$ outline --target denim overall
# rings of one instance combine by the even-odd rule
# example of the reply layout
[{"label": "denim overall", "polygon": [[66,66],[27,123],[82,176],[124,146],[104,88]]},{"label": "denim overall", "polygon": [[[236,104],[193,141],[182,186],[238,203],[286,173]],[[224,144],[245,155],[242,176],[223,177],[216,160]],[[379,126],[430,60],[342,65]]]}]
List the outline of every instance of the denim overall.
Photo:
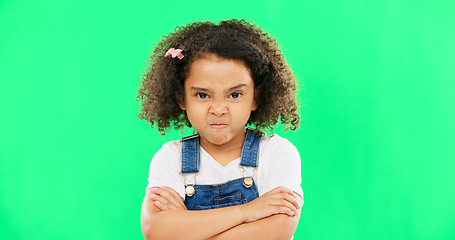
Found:
[{"label": "denim overall", "polygon": [[[207,185],[194,185],[194,194],[186,194],[184,202],[188,210],[201,210],[219,208],[243,204],[251,201],[255,199],[259,196],[256,186],[252,177],[245,177],[232,180],[221,184]],[[182,151],[182,165],[181,174],[192,173],[198,173],[200,164],[200,154],[199,136],[198,134],[181,139]],[[247,167],[257,167],[259,145],[261,138],[252,129],[247,129],[245,139],[242,148],[240,165]],[[247,184],[243,183],[247,180]]]}]

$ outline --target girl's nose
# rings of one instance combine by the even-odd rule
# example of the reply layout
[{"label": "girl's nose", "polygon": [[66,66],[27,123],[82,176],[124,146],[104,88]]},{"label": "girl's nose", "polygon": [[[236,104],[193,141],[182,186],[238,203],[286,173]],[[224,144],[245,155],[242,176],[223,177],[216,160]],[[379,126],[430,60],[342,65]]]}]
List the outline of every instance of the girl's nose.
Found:
[{"label": "girl's nose", "polygon": [[217,116],[220,116],[226,113],[227,113],[227,107],[224,101],[213,101],[210,107],[209,112]]}]

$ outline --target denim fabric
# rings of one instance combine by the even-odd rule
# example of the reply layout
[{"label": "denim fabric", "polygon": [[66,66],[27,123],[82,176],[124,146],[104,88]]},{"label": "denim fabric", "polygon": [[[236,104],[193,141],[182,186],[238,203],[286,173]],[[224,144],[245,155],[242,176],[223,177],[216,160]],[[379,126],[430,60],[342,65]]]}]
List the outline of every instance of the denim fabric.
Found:
[{"label": "denim fabric", "polygon": [[[243,184],[244,178],[238,178],[221,184],[205,185],[194,185],[195,193],[192,197],[186,196],[184,202],[188,210],[201,210],[225,207],[243,204],[251,201],[255,199],[259,196],[256,186],[253,179],[253,184],[250,188],[246,188]],[[199,135],[194,135],[182,139],[182,174],[189,173],[195,173],[199,171],[200,161]],[[261,137],[256,134],[253,130],[247,128],[245,139],[242,147],[241,160],[241,164],[239,165],[250,167],[257,167],[257,161],[260,141]]]},{"label": "denim fabric", "polygon": [[247,129],[247,130],[244,142],[242,147],[241,160],[241,166],[257,167],[257,157],[259,149],[259,144],[261,140],[261,137],[256,134],[253,130]]},{"label": "denim fabric", "polygon": [[195,173],[199,171],[200,161],[200,152],[199,135],[194,135],[182,139],[181,143],[182,149],[182,156],[181,154],[182,166],[181,171],[183,174],[188,173]]},{"label": "denim fabric", "polygon": [[185,204],[188,210],[201,210],[218,208],[231,206],[243,204],[252,201],[258,197],[258,192],[254,183],[250,188],[246,188],[243,184],[243,177],[238,179],[232,180],[222,184],[206,185],[195,185],[195,194],[190,197],[186,196],[185,200]]}]

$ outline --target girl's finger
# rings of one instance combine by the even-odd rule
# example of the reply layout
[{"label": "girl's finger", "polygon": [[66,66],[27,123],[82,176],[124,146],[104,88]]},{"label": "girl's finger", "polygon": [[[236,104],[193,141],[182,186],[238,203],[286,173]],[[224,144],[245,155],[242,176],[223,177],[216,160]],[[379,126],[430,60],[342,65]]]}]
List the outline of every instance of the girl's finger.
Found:
[{"label": "girl's finger", "polygon": [[160,187],[153,187],[149,189],[148,192],[151,197],[151,194],[154,193],[154,190]]},{"label": "girl's finger", "polygon": [[300,205],[293,192],[290,190],[284,187],[278,187],[271,191],[271,194],[273,190],[273,197],[276,198],[281,198],[285,199],[295,206],[298,209],[300,209]]},{"label": "girl's finger", "polygon": [[165,205],[169,205],[169,201],[164,197],[160,195],[152,193],[151,195],[151,199],[155,201],[159,201],[161,203]]},{"label": "girl's finger", "polygon": [[181,209],[181,207],[169,201],[165,197],[158,195],[154,194],[151,199],[155,201],[156,202],[155,205],[158,203],[158,204],[163,207],[159,208],[164,211],[165,210],[172,210]]},{"label": "girl's finger", "polygon": [[151,199],[156,200],[157,200],[164,204],[170,209],[174,210],[179,209],[185,209],[186,211],[186,207],[183,203],[179,195],[177,193],[178,199],[177,197],[176,199],[172,193],[173,190],[170,188],[166,189],[164,188],[154,189],[155,196]]},{"label": "girl's finger", "polygon": [[169,190],[163,187],[160,188],[155,190],[155,192],[161,196],[166,199],[168,205],[171,205],[180,206],[179,199],[174,196]]},{"label": "girl's finger", "polygon": [[295,197],[294,195],[285,194],[283,196],[282,194],[283,198],[284,199],[290,203],[297,209],[301,208],[300,207],[300,205],[298,201]]},{"label": "girl's finger", "polygon": [[163,186],[165,187],[161,187],[163,188],[168,192],[174,196],[174,197],[177,201],[180,206],[185,208],[186,210],[186,207],[181,196],[173,189],[169,187]]},{"label": "girl's finger", "polygon": [[294,193],[292,191],[285,187],[280,186],[278,187],[277,187],[273,189],[265,194],[263,195],[273,195],[282,193],[283,194],[288,194],[292,196],[294,196]]},{"label": "girl's finger", "polygon": [[156,207],[157,207],[162,211],[166,211],[170,209],[165,205],[159,201],[156,201],[154,202]]},{"label": "girl's finger", "polygon": [[299,209],[301,208],[303,204],[303,200],[302,196],[299,196],[301,195],[295,192],[293,192],[294,196],[296,199],[299,205]]},{"label": "girl's finger", "polygon": [[290,209],[286,207],[281,206],[277,206],[277,209],[278,213],[286,214],[291,217],[296,216],[295,212],[294,212]]},{"label": "girl's finger", "polygon": [[279,207],[279,209],[282,209],[283,207],[289,209],[292,213],[294,215],[298,215],[299,213],[298,209],[292,204],[288,201],[284,199],[278,199],[270,203],[273,206]]}]

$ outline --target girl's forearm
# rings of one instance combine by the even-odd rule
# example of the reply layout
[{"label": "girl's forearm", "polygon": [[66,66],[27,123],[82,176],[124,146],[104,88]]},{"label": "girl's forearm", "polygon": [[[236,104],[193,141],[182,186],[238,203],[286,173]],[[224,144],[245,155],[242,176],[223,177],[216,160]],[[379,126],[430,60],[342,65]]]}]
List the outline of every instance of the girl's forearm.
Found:
[{"label": "girl's forearm", "polygon": [[240,208],[237,206],[215,209],[199,211],[178,210],[162,211],[158,211],[152,200],[148,201],[144,201],[142,209],[142,229],[144,237],[148,240],[151,239],[207,239],[236,226],[244,222],[243,216]]},{"label": "girl's forearm", "polygon": [[[252,236],[256,239],[290,239],[298,223],[298,218],[300,206],[299,201],[292,195],[294,195],[289,189],[281,187],[277,187],[251,202],[241,205],[223,208],[199,211],[190,211],[178,207],[163,211],[155,205],[155,201],[146,194],[143,203],[141,217],[141,222],[143,234],[146,239],[207,239],[214,237],[213,239],[251,239]],[[158,198],[161,206],[161,201],[167,202],[173,196],[167,196],[163,198]]]},{"label": "girl's forearm", "polygon": [[277,214],[256,221],[248,223],[244,223],[233,228],[227,230],[208,239],[212,240],[247,239],[291,239],[296,229],[299,220],[299,216],[290,217],[284,214]]}]

